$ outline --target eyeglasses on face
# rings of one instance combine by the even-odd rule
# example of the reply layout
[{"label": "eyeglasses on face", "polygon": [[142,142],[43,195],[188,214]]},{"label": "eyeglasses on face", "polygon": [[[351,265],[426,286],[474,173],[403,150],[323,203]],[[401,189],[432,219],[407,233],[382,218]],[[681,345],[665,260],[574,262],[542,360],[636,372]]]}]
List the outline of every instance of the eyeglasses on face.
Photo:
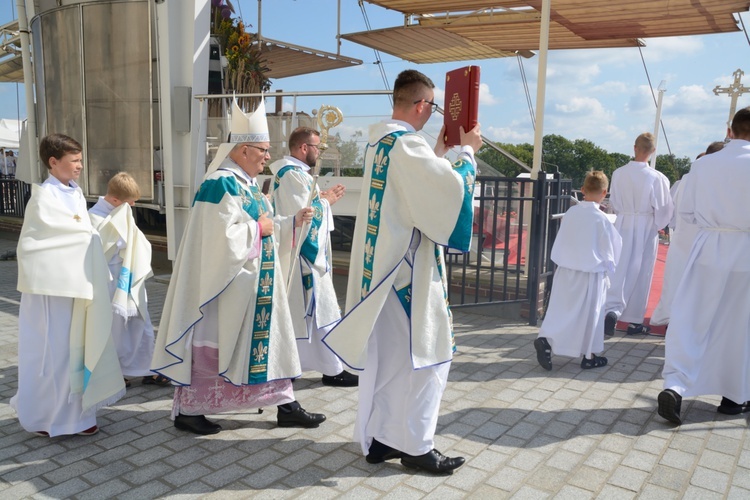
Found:
[{"label": "eyeglasses on face", "polygon": [[270,148],[262,148],[251,144],[247,144],[245,145],[256,149],[262,152],[264,155],[269,154],[270,150]]},{"label": "eyeglasses on face", "polygon": [[435,102],[426,100],[427,99],[421,99],[413,102],[413,104],[417,104],[423,102],[428,103],[431,107],[431,112],[433,113],[437,111],[438,106]]},{"label": "eyeglasses on face", "polygon": [[306,143],[307,146],[313,147],[319,150],[320,150],[320,143],[318,144]]}]

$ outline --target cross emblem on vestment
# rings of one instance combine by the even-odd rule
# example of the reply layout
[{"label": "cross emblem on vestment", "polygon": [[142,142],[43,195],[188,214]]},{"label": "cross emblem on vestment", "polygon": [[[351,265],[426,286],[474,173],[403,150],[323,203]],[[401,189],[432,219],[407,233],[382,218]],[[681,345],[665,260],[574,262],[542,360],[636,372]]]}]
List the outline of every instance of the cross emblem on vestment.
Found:
[{"label": "cross emblem on vestment", "polygon": [[720,94],[728,94],[731,99],[729,118],[727,125],[729,127],[736,111],[737,101],[739,97],[744,93],[750,91],[750,89],[741,84],[741,78],[744,74],[744,70],[738,69],[733,73],[734,79],[733,83],[723,88],[717,85],[713,90],[714,94],[718,96]]}]

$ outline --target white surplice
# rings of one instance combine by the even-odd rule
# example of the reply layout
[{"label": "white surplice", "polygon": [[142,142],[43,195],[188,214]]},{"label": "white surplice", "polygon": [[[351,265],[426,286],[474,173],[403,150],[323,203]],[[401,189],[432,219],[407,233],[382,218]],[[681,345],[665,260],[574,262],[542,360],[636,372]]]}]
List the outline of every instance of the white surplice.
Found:
[{"label": "white surplice", "polygon": [[[294,272],[293,283],[289,290],[289,303],[294,325],[301,366],[304,371],[316,371],[329,376],[337,375],[345,369],[339,358],[322,343],[322,338],[341,317],[332,277],[332,252],[330,242],[330,232],[334,230],[333,215],[328,201],[319,197],[319,190],[316,185],[316,197],[318,201],[314,215],[321,225],[306,232],[305,239],[296,244],[301,245],[309,238],[317,243],[318,252],[312,262],[301,253],[298,261],[290,262],[294,256],[290,254],[280,262],[286,285],[290,272]],[[310,167],[291,155],[270,164],[270,170],[275,177],[273,199],[275,213],[284,216],[293,216],[307,204],[313,179],[309,172]],[[303,286],[303,277],[310,280],[310,288]],[[282,246],[292,246],[292,242],[279,241]],[[279,171],[288,166],[293,168],[284,171],[279,178]]]},{"label": "white surplice", "polygon": [[[150,365],[154,349],[154,332],[147,306],[146,287],[142,285],[133,289],[137,307],[131,316],[113,313],[112,333],[122,372],[125,377],[132,377],[153,375],[150,369]],[[122,229],[113,231],[101,231],[108,224],[114,224],[110,216],[116,208],[101,196],[98,201],[88,212],[93,225],[100,232],[112,279],[109,284],[110,298],[113,298],[117,288],[123,264],[122,252],[128,252],[135,242],[126,241],[127,231]],[[126,213],[122,216],[129,218],[133,228],[138,232],[136,236],[150,248],[144,235],[136,228],[130,207],[124,203],[117,209]],[[143,263],[148,268],[140,271],[139,275],[152,275],[150,263],[151,258],[150,251],[147,256],[143,255]]]},{"label": "white surplice", "polygon": [[618,232],[596,203],[584,201],[572,207],[565,213],[550,256],[558,267],[555,272],[549,304],[538,336],[547,338],[554,354],[572,357],[584,355],[590,358],[592,354],[603,352],[604,320],[605,312],[603,308],[609,281],[613,275],[620,256],[622,241]]},{"label": "white surplice", "polygon": [[750,141],[734,139],[721,150],[694,163],[689,176],[684,180],[679,215],[699,228],[688,258],[687,264],[672,304],[669,332],[666,338],[665,363],[663,373],[665,388],[671,388],[685,396],[722,395],[740,404],[750,399],[750,293],[748,287],[750,276],[750,213],[743,204],[750,184]]},{"label": "white surplice", "polygon": [[[473,213],[472,202],[475,168],[472,148],[465,147],[454,165],[445,159],[436,157],[431,147],[409,124],[393,119],[370,126],[363,184],[371,193],[364,192],[360,200],[352,246],[346,314],[323,340],[350,367],[360,370],[358,415],[353,434],[366,455],[374,438],[410,455],[421,455],[432,450],[439,406],[453,353],[452,320],[446,304],[446,280],[442,247],[436,245],[447,245],[466,252],[469,248]],[[387,176],[382,182],[375,174]]]},{"label": "white surplice", "polygon": [[[675,210],[674,225],[670,238],[670,242],[665,264],[662,291],[657,305],[651,316],[650,325],[665,325],[669,323],[672,303],[677,289],[685,269],[693,242],[698,231],[698,227],[679,216],[678,212],[681,198],[683,182],[678,180],[673,187],[672,194]],[[683,181],[691,174],[687,173],[683,178]]]},{"label": "white surplice", "polygon": [[51,436],[75,434],[96,425],[96,409],[114,402],[124,394],[124,387],[109,329],[111,322],[111,310],[107,300],[99,300],[106,294],[107,270],[99,237],[92,227],[86,212],[86,203],[80,188],[72,182],[67,187],[52,175],[40,186],[34,185],[19,243],[19,289],[22,293],[19,314],[18,365],[18,392],[10,401],[24,429],[31,432],[45,431]]},{"label": "white surplice", "polygon": [[657,252],[658,238],[658,231],[668,225],[673,213],[673,203],[669,191],[669,180],[661,173],[649,167],[648,163],[632,161],[615,170],[612,176],[610,195],[610,203],[617,216],[615,226],[622,238],[622,253],[608,292],[605,307],[605,312],[614,312],[622,322],[642,323],[645,315]]}]

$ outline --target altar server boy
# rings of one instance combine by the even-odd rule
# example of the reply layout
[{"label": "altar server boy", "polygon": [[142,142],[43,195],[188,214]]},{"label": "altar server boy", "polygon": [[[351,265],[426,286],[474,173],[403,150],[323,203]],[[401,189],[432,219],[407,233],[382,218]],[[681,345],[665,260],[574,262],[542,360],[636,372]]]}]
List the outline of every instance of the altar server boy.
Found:
[{"label": "altar server boy", "polygon": [[41,139],[39,151],[42,163],[47,167],[49,175],[42,185],[33,184],[18,244],[18,290],[22,293],[19,314],[18,349],[18,390],[9,403],[16,410],[21,425],[25,430],[42,436],[91,435],[97,433],[96,409],[115,403],[126,392],[114,345],[111,338],[112,310],[107,295],[108,270],[99,236],[87,216],[85,197],[76,183],[83,168],[82,145],[66,135],[53,133]]},{"label": "altar server boy", "polygon": [[105,254],[112,277],[109,288],[113,311],[112,333],[123,375],[126,379],[133,377],[143,377],[143,384],[169,385],[169,380],[162,376],[155,377],[149,368],[154,348],[154,332],[147,307],[145,280],[153,275],[151,265],[151,245],[136,225],[131,208],[140,196],[140,189],[135,179],[127,173],[121,171],[109,180],[106,194],[88,211],[92,224],[100,233]]},{"label": "altar server boy", "polygon": [[604,304],[609,283],[619,259],[622,243],[620,235],[605,214],[600,210],[599,205],[606,195],[608,186],[608,179],[602,171],[592,171],[587,174],[583,185],[584,201],[572,207],[565,213],[551,253],[551,258],[558,266],[554,278],[548,309],[538,337],[534,342],[539,364],[546,370],[552,370],[551,354],[575,357],[582,355],[581,368],[586,370],[607,365],[607,358],[593,354],[603,352],[604,322]]}]

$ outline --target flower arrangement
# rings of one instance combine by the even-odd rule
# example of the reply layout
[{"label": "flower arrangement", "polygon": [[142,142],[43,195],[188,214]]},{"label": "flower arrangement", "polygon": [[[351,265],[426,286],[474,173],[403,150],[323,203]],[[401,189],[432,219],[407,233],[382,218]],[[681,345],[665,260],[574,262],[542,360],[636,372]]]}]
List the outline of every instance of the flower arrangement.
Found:
[{"label": "flower arrangement", "polygon": [[[269,70],[264,64],[258,45],[253,43],[257,37],[245,31],[246,27],[242,21],[232,16],[235,12],[230,0],[211,0],[211,34],[219,40],[222,52],[227,61],[227,65],[224,76],[224,93],[256,93],[269,91],[271,85],[270,81],[264,74]],[[240,107],[249,110],[255,108],[258,98],[238,98]]]}]

